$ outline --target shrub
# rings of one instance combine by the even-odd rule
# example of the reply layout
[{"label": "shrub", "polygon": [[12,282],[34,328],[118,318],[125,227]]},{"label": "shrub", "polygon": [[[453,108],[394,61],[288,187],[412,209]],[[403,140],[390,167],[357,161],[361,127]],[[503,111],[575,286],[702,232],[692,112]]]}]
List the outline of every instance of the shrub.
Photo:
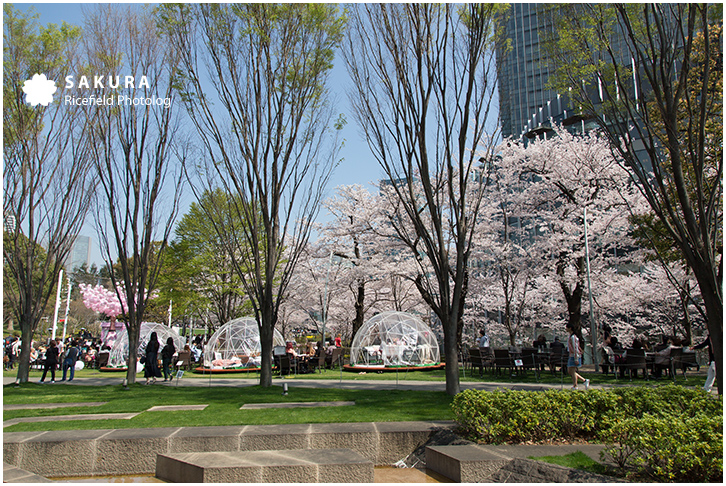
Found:
[{"label": "shrub", "polygon": [[699,388],[695,389],[686,388],[670,384],[665,386],[653,387],[625,387],[613,389],[612,393],[618,396],[619,406],[625,413],[623,417],[642,417],[647,414],[659,416],[675,414],[693,416],[697,413],[720,414],[722,409],[722,403],[720,399],[716,400]]},{"label": "shrub", "polygon": [[665,415],[658,417],[651,415],[623,420],[616,426],[602,432],[601,437],[609,445],[602,454],[610,457],[628,474],[637,477],[648,477],[660,482],[722,482],[723,452],[722,416],[698,415],[684,419],[678,415]]},{"label": "shrub", "polygon": [[723,457],[722,412],[722,398],[715,399],[700,389],[688,389],[673,385],[656,387],[627,387],[610,390],[593,390],[583,393],[559,390],[540,392],[529,392],[502,390],[493,392],[466,390],[454,397],[452,408],[461,433],[470,440],[482,443],[545,441],[580,438],[599,441],[608,445],[606,452],[626,472],[641,477],[650,477],[659,481],[714,481],[722,476]]},{"label": "shrub", "polygon": [[452,407],[457,421],[463,434],[474,441],[489,443],[543,441],[555,438],[593,438],[598,431],[598,418],[617,405],[615,398],[606,392],[594,391],[585,394],[554,390],[542,392],[531,392],[504,390],[489,392],[474,390],[465,390],[454,398]]}]

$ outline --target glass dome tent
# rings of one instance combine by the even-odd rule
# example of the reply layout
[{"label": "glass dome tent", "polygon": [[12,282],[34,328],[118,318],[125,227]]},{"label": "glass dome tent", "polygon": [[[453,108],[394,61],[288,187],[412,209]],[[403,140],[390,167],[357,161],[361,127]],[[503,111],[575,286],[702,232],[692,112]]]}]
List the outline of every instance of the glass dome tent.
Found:
[{"label": "glass dome tent", "polygon": [[[156,331],[159,344],[159,353],[160,353],[169,337],[173,338],[175,347],[177,352],[183,349],[185,342],[183,338],[179,336],[175,330],[163,324],[143,322],[141,326],[138,352],[137,357],[144,355],[151,333]],[[119,333],[117,338],[110,352],[108,364],[108,368],[126,368],[129,354],[129,343],[127,331],[124,327]]]},{"label": "glass dome tent", "polygon": [[[242,317],[231,321],[225,324],[214,333],[205,347],[203,364],[205,368],[215,370],[227,369],[256,368],[261,365],[261,348],[258,324],[253,317]],[[274,329],[273,340],[273,346],[285,346],[284,339],[278,331]]]},{"label": "glass dome tent", "polygon": [[353,340],[350,353],[350,366],[355,368],[376,367],[407,367],[440,365],[440,355],[438,342],[432,330],[416,316],[404,312],[388,311],[376,315],[371,318],[359,329]]}]

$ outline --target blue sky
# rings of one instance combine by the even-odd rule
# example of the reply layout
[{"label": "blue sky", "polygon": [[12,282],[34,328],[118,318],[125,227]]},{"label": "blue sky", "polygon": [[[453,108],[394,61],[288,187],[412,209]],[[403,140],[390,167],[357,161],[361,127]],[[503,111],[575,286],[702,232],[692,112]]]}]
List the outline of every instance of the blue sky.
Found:
[{"label": "blue sky", "polygon": [[[366,185],[383,178],[383,173],[374,159],[366,143],[359,134],[358,128],[352,117],[345,91],[346,87],[349,83],[349,79],[343,60],[339,58],[335,64],[330,81],[330,87],[336,103],[336,113],[342,113],[346,116],[348,123],[344,130],[345,145],[342,151],[343,162],[338,168],[331,181],[330,192],[335,187],[341,185],[359,184]],[[93,8],[94,3],[71,3],[37,2],[35,3],[18,3],[14,4],[18,9],[25,10],[32,7],[40,14],[40,24],[54,23],[59,24],[64,21],[71,24],[82,26],[83,20],[83,9]]]},{"label": "blue sky", "polygon": [[[364,139],[360,136],[358,128],[352,116],[345,90],[349,83],[349,79],[343,60],[338,57],[330,79],[330,86],[332,98],[335,102],[335,113],[342,113],[346,116],[348,123],[343,131],[344,146],[341,152],[342,162],[338,167],[331,180],[328,190],[329,195],[333,194],[335,187],[343,185],[360,184],[368,186],[370,190],[375,190],[373,183],[378,180],[385,178],[383,172],[375,161]],[[14,3],[15,7],[24,11],[32,7],[40,16],[39,21],[43,26],[51,23],[60,24],[65,21],[70,24],[82,26],[84,9],[93,8],[94,3],[70,3],[37,2],[33,3]],[[97,247],[97,238],[95,228],[88,223],[82,234],[92,237],[91,262],[101,266],[102,260]],[[321,222],[329,219],[329,215],[323,210],[318,218]]]}]

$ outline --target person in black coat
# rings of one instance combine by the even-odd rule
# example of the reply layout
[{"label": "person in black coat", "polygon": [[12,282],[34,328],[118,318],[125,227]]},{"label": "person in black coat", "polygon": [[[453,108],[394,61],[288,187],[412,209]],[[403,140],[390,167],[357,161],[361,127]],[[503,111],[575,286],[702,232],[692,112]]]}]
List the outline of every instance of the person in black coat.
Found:
[{"label": "person in black coat", "polygon": [[40,383],[44,382],[46,375],[49,369],[51,372],[51,383],[55,383],[55,371],[58,365],[59,351],[55,340],[51,340],[48,348],[45,354],[45,361],[43,373],[41,378]]},{"label": "person in black coat", "polygon": [[174,355],[176,351],[173,338],[170,336],[167,340],[166,344],[161,352],[162,364],[162,369],[164,377],[164,381],[170,381],[172,378],[172,373],[170,370],[170,366]]},{"label": "person in black coat", "polygon": [[144,375],[146,379],[146,385],[155,383],[157,377],[161,377],[161,373],[158,364],[158,358],[159,344],[156,332],[152,332],[145,350],[145,362]]}]

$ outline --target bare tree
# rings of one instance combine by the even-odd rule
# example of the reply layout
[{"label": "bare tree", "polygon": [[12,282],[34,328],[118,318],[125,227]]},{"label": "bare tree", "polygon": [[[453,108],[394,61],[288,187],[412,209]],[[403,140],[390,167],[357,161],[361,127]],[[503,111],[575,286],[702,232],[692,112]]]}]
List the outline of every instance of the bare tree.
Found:
[{"label": "bare tree", "polygon": [[52,83],[62,78],[67,69],[74,67],[76,47],[80,31],[67,25],[39,27],[34,17],[20,15],[9,5],[4,5],[4,16],[3,128],[4,134],[3,156],[4,160],[3,189],[4,234],[3,249],[4,263],[3,292],[22,331],[22,345],[17,377],[20,382],[28,382],[30,349],[33,336],[56,287],[58,278],[88,212],[95,189],[95,180],[91,168],[83,126],[78,119],[84,114],[75,107],[63,104],[64,87],[56,94],[52,102],[33,105],[28,92],[27,104],[22,90],[33,77],[42,74]]},{"label": "bare tree", "polygon": [[96,214],[102,255],[110,267],[118,259],[117,269],[110,275],[117,293],[124,292],[128,305],[125,324],[129,338],[129,364],[127,378],[129,384],[135,382],[137,353],[141,326],[150,296],[156,285],[162,262],[161,253],[165,250],[177,213],[181,191],[185,152],[175,136],[179,128],[175,115],[172,82],[177,63],[176,53],[158,33],[154,16],[147,8],[123,8],[105,4],[87,15],[85,40],[89,69],[96,73],[117,73],[134,78],[133,85],[124,83],[114,92],[110,81],[95,89],[97,96],[117,96],[115,107],[99,106],[88,110],[88,121],[93,142],[93,156],[100,179],[100,198]]},{"label": "bare tree", "polygon": [[[658,221],[693,272],[700,288],[718,370],[722,370],[723,310],[722,282],[723,260],[723,23],[722,6],[717,4],[690,3],[686,4],[608,4],[587,5],[575,10],[564,9],[560,17],[564,22],[554,47],[559,86],[572,86],[572,97],[582,108],[584,115],[593,118],[610,140],[614,152],[622,159],[641,189]],[[718,389],[722,393],[722,374],[718,372]],[[612,40],[621,38],[623,42],[616,44]]]},{"label": "bare tree", "polygon": [[[351,96],[358,121],[377,160],[390,179],[402,210],[389,220],[404,242],[422,262],[415,282],[422,296],[443,323],[445,340],[447,394],[459,392],[458,359],[459,336],[466,293],[467,267],[482,192],[475,189],[484,180],[478,176],[479,158],[489,159],[496,133],[494,44],[497,16],[500,6],[477,4],[463,6],[423,4],[362,4],[351,10],[350,34],[343,50],[354,85]],[[483,153],[475,153],[478,144]]]},{"label": "bare tree", "polygon": [[[197,4],[161,8],[161,21],[167,25],[169,37],[181,54],[183,69],[180,75],[180,86],[190,115],[208,155],[209,165],[200,168],[202,184],[208,191],[220,186],[234,197],[227,198],[231,207],[219,209],[246,222],[241,235],[226,235],[224,225],[215,224],[215,230],[230,247],[229,254],[234,256],[232,264],[252,302],[260,330],[262,353],[261,386],[271,386],[273,333],[286,288],[308,238],[335,160],[335,150],[327,150],[325,142],[330,139],[330,108],[327,102],[326,80],[340,39],[344,21],[333,5],[306,4]],[[208,213],[213,223],[219,219]]]}]

